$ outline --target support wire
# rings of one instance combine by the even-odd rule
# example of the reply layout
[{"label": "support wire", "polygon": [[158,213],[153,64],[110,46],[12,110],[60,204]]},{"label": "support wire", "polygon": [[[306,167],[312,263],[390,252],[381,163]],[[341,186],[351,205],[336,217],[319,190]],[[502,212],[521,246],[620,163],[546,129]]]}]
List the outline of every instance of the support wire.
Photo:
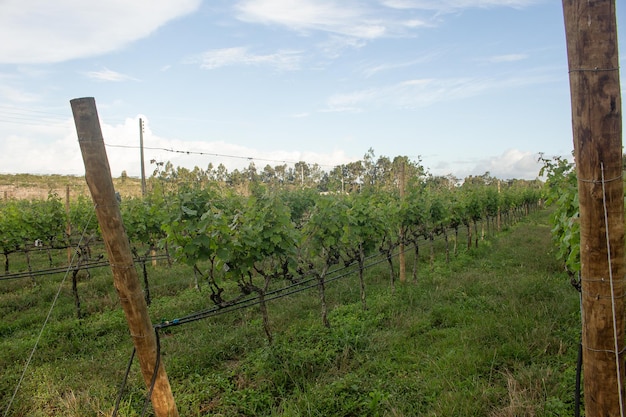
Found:
[{"label": "support wire", "polygon": [[620,354],[618,336],[616,310],[613,278],[610,240],[608,222],[608,213],[606,201],[606,192],[604,178],[604,166],[601,161],[601,167],[603,199],[604,216],[606,232],[607,256],[608,260],[609,279],[611,295],[612,319],[614,337],[615,359],[617,378],[618,392],[620,412],[620,417],[624,417],[624,406],[622,390]]},{"label": "support wire", "polygon": [[[59,286],[43,324],[28,358],[22,373],[16,387],[4,413],[4,417],[7,417],[12,405],[24,379],[25,375],[34,355],[44,331],[61,292],[64,283],[69,274],[72,269],[72,265],[77,255],[77,251],[75,251],[71,261]],[[79,242],[78,247],[80,246],[93,216],[93,210],[85,226]]]}]

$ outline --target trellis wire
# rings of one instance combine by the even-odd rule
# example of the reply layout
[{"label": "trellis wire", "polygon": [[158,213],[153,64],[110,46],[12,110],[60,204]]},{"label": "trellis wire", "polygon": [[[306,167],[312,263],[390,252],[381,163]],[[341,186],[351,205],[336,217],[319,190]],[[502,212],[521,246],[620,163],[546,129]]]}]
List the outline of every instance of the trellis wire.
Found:
[{"label": "trellis wire", "polygon": [[613,278],[610,240],[608,224],[608,213],[606,201],[606,193],[604,175],[604,166],[602,161],[601,163],[602,190],[603,192],[602,197],[603,204],[606,233],[607,255],[611,296],[612,318],[613,331],[614,335],[615,359],[617,378],[618,392],[620,411],[620,416],[624,417],[624,407],[622,389],[620,356],[619,347],[616,312],[614,287]]}]

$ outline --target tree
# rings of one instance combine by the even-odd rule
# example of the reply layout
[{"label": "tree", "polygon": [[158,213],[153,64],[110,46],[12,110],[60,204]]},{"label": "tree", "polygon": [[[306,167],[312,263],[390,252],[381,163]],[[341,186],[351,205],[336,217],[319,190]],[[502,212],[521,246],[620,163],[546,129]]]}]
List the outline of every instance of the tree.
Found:
[{"label": "tree", "polygon": [[276,172],[274,168],[272,168],[268,163],[261,172],[260,175],[260,179],[262,182],[271,186],[276,186],[278,181],[277,180]]}]

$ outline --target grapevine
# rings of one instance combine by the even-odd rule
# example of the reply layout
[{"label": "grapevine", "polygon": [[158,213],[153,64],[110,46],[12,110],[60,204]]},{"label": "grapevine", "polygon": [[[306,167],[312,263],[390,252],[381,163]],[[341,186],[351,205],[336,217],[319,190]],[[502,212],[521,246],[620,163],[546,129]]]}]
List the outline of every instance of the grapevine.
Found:
[{"label": "grapevine", "polygon": [[546,175],[545,189],[546,197],[546,204],[555,206],[551,219],[553,225],[552,232],[553,240],[557,247],[557,257],[563,261],[565,269],[571,277],[580,271],[580,236],[578,191],[576,174],[573,163],[559,157],[548,159],[542,157],[540,161],[544,164],[539,175]]}]

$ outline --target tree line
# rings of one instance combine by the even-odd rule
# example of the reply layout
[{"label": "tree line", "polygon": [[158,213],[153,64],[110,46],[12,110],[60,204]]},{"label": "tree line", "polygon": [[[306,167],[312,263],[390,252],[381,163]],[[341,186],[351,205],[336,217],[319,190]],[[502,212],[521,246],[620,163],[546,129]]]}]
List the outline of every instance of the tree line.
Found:
[{"label": "tree line", "polygon": [[[271,188],[313,188],[321,192],[350,193],[361,191],[365,188],[387,189],[397,187],[398,173],[402,166],[406,171],[408,176],[422,176],[426,171],[419,161],[414,161],[406,156],[397,156],[393,158],[376,155],[371,147],[361,160],[335,166],[328,171],[318,164],[309,164],[302,160],[292,165],[285,163],[272,166],[268,164],[261,168],[252,161],[246,168],[229,171],[222,163],[216,166],[211,163],[204,169],[196,166],[192,169],[174,166],[171,162],[159,162],[153,159],[154,170],[148,181],[152,187],[159,182],[179,183],[184,182],[205,183],[217,183],[234,188],[240,192],[246,192],[249,184],[263,184]],[[449,175],[448,180],[455,183],[460,181]]]}]

